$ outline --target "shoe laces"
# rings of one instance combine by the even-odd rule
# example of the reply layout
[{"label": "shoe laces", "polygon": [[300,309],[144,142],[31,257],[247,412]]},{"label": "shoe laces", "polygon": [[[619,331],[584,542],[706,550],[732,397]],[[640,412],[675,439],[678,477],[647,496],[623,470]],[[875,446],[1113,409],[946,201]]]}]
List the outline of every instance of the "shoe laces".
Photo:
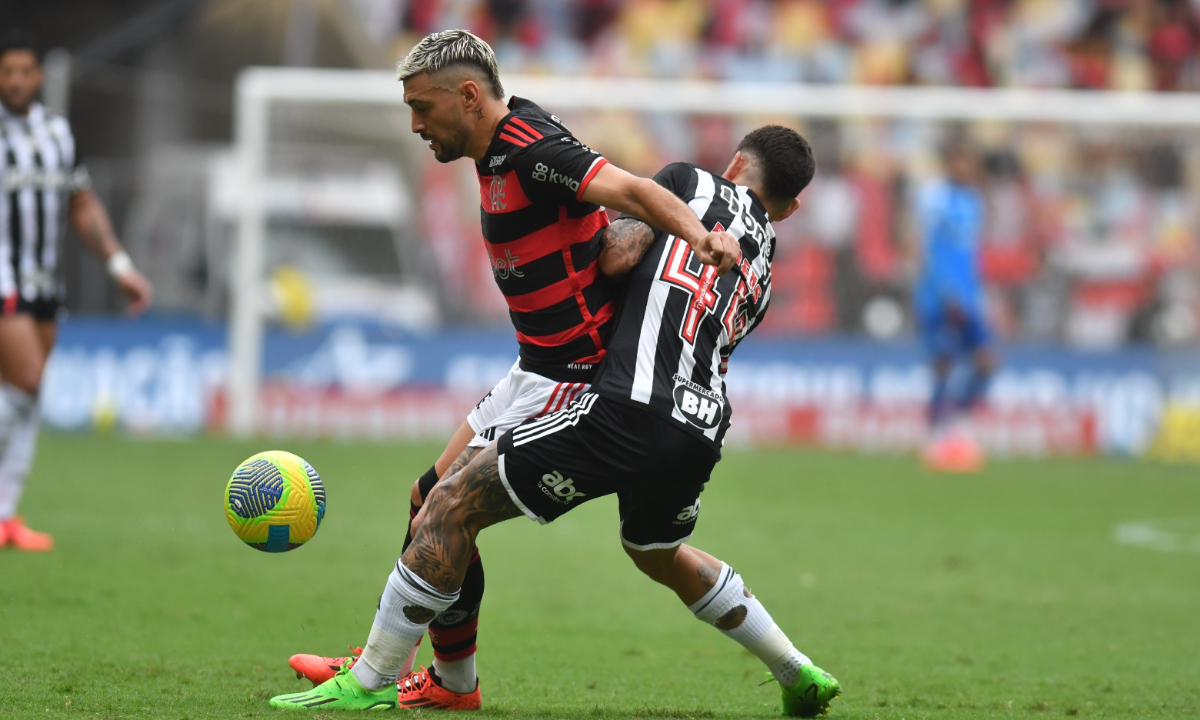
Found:
[{"label": "shoe laces", "polygon": [[434,682],[426,668],[422,666],[419,672],[410,673],[409,675],[398,682],[398,689],[402,692],[421,692],[425,688]]},{"label": "shoe laces", "polygon": [[344,657],[331,657],[323,658],[329,663],[334,663],[338,661],[344,662],[348,661],[352,664],[363,652],[363,648],[354,646],[348,645],[348,649],[351,651],[349,655]]}]

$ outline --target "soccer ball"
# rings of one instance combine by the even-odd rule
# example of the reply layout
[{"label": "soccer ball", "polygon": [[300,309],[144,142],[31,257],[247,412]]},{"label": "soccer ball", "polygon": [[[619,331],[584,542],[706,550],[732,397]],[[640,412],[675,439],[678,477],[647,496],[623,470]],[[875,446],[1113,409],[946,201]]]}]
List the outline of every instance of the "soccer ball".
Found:
[{"label": "soccer ball", "polygon": [[225,495],[225,512],[229,525],[238,537],[252,547],[267,552],[284,552],[301,546],[314,536],[325,514],[326,496],[322,482],[314,468],[302,458],[284,451],[273,450],[257,454],[244,461],[234,472],[227,485]]}]

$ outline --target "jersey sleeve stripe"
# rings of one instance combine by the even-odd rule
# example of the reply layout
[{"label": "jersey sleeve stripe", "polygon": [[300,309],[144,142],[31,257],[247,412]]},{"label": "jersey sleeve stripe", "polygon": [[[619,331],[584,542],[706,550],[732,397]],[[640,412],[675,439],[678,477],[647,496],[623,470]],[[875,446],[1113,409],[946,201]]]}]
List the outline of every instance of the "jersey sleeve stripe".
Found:
[{"label": "jersey sleeve stripe", "polygon": [[517,117],[512,117],[511,122],[517,125],[533,138],[541,140],[544,136],[530,125]]},{"label": "jersey sleeve stripe", "polygon": [[614,304],[611,300],[598,310],[594,315],[591,323],[583,323],[567,330],[549,335],[531,336],[517,331],[517,338],[519,342],[543,347],[552,347],[565,344],[591,333],[599,326],[613,317],[615,308]]},{"label": "jersey sleeve stripe", "polygon": [[568,277],[538,290],[520,295],[506,296],[506,300],[510,309],[517,312],[535,312],[546,308],[575,296],[576,282],[586,286],[594,282],[598,274],[598,263],[594,262],[573,278]]},{"label": "jersey sleeve stripe", "polygon": [[523,140],[519,140],[511,135],[501,132],[499,136],[500,139],[504,140],[520,147],[525,147],[529,145],[529,142]]},{"label": "jersey sleeve stripe", "polygon": [[504,126],[504,132],[509,133],[510,135],[521,139],[528,143],[534,143],[538,142],[529,133],[525,132],[515,125],[509,124]]},{"label": "jersey sleeve stripe", "polygon": [[584,192],[594,177],[603,166],[610,162],[602,157],[598,157],[592,164],[582,181],[576,195],[577,200],[582,201]]},{"label": "jersey sleeve stripe", "polygon": [[528,143],[532,143],[536,142],[535,138],[518,127],[510,123],[504,127],[503,132],[507,133],[523,140]]}]

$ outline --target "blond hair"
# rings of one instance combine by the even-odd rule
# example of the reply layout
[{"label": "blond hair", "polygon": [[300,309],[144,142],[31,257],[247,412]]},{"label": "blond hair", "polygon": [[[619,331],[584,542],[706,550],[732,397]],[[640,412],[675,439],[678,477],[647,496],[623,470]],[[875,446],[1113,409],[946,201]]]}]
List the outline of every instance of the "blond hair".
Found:
[{"label": "blond hair", "polygon": [[423,38],[397,66],[397,79],[403,81],[420,74],[434,74],[451,67],[460,66],[471,68],[482,73],[491,87],[493,96],[498,99],[504,99],[504,91],[500,81],[497,61],[493,50],[484,40],[465,30],[457,29],[432,33]]}]

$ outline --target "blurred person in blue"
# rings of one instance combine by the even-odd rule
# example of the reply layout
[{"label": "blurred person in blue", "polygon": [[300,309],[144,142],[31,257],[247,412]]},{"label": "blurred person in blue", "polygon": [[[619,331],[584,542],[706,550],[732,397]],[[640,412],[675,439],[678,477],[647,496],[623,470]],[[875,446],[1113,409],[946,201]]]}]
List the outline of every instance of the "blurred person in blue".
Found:
[{"label": "blurred person in blue", "polygon": [[[966,139],[954,138],[942,147],[943,175],[929,182],[918,191],[915,214],[920,262],[914,292],[915,312],[919,334],[932,363],[933,383],[928,405],[929,437],[922,451],[923,460],[933,469],[967,472],[981,468],[984,454],[961,421],[984,400],[995,363],[991,334],[984,318],[984,294],[979,261],[986,203],[978,186],[980,171],[979,151]],[[957,364],[968,360],[965,372],[955,373]]]},{"label": "blurred person in blue", "polygon": [[30,529],[15,512],[34,458],[39,421],[38,396],[45,365],[56,339],[58,313],[63,294],[58,265],[59,249],[68,219],[83,243],[106,263],[111,277],[130,302],[130,312],[137,313],[149,305],[152,289],[118,241],[105,208],[92,191],[88,173],[80,158],[68,121],[35,100],[42,82],[42,70],[34,38],[26,32],[8,29],[0,38],[0,289],[0,547],[26,551],[48,551],[54,547],[51,535]]}]

